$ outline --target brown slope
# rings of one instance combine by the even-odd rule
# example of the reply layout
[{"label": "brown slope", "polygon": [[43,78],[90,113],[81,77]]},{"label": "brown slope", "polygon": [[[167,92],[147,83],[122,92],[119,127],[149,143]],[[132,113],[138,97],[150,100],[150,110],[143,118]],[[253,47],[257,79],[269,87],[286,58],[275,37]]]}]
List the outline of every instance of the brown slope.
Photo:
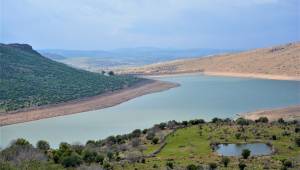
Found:
[{"label": "brown slope", "polygon": [[132,68],[124,70],[119,70],[119,72],[124,73],[128,73],[150,75],[172,74],[185,73],[203,72],[207,74],[215,75],[234,76],[266,78],[281,79],[295,79],[300,80],[300,42],[278,46],[269,48],[263,48],[239,53],[229,54],[220,55],[202,58],[191,59],[185,60],[177,60],[169,62],[155,64],[142,67]]}]

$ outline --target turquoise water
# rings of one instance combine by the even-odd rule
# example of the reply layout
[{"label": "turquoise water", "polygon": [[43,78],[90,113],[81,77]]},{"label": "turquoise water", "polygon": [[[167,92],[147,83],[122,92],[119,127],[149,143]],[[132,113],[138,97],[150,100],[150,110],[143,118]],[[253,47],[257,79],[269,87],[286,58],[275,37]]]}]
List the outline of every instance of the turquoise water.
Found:
[{"label": "turquoise water", "polygon": [[43,139],[49,141],[52,147],[57,147],[59,143],[63,141],[71,143],[79,142],[84,143],[89,139],[100,139],[112,135],[128,133],[137,128],[141,129],[150,127],[154,124],[170,120],[187,120],[195,118],[202,118],[208,120],[214,117],[228,118],[235,118],[237,113],[253,111],[260,109],[278,108],[291,105],[300,104],[300,82],[237,78],[207,76],[199,75],[190,75],[188,76],[182,76],[159,78],[163,80],[180,83],[180,87],[157,93],[150,94],[133,99],[116,106],[100,110],[85,112],[71,115],[52,118],[6,126],[0,128],[1,136],[1,146],[7,146],[11,140],[21,137],[25,138],[34,144],[38,140]]},{"label": "turquoise water", "polygon": [[250,156],[254,156],[269,155],[272,153],[272,148],[266,144],[262,143],[251,143],[249,144],[220,144],[216,150],[217,153],[224,156],[241,156],[243,150],[246,149],[250,150],[251,151]]}]

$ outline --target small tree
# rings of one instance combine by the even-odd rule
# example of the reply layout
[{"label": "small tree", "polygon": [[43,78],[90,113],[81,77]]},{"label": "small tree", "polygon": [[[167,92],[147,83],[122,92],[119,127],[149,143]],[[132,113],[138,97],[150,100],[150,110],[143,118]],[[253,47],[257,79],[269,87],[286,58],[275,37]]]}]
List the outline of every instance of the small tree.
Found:
[{"label": "small tree", "polygon": [[197,170],[199,168],[197,166],[193,164],[189,164],[186,168],[186,170]]},{"label": "small tree", "polygon": [[295,142],[298,147],[300,147],[300,136],[299,136],[295,138]]},{"label": "small tree", "polygon": [[169,160],[166,164],[167,167],[171,169],[175,168],[174,167],[174,163],[170,161]]},{"label": "small tree", "polygon": [[217,168],[217,164],[215,162],[211,162],[210,164],[209,162],[209,169],[211,170],[215,170]]},{"label": "small tree", "polygon": [[243,170],[247,167],[245,163],[241,162],[238,164],[240,170]]},{"label": "small tree", "polygon": [[97,152],[88,150],[84,150],[86,151],[83,151],[83,160],[87,163],[89,164],[93,162],[96,162]]},{"label": "small tree", "polygon": [[50,146],[48,142],[44,140],[41,140],[37,142],[36,147],[41,150],[46,151],[50,149]]},{"label": "small tree", "polygon": [[284,124],[285,122],[283,118],[279,118],[277,122],[281,124]]},{"label": "small tree", "polygon": [[246,159],[250,156],[251,152],[249,149],[244,149],[242,152],[242,156],[245,160]]},{"label": "small tree", "polygon": [[254,121],[258,123],[259,122],[264,123],[268,123],[268,121],[269,121],[267,117],[258,117],[260,118]]},{"label": "small tree", "polygon": [[113,71],[109,71],[108,74],[110,76],[111,76],[115,75]]},{"label": "small tree", "polygon": [[75,153],[73,153],[69,156],[63,157],[62,161],[62,165],[65,167],[75,167],[79,166],[82,162],[81,158],[78,154],[74,152]]},{"label": "small tree", "polygon": [[227,157],[222,157],[222,160],[221,161],[224,165],[224,167],[227,167],[230,161],[231,160]]},{"label": "small tree", "polygon": [[152,143],[155,144],[157,144],[159,140],[159,139],[160,138],[156,137],[152,139]]}]

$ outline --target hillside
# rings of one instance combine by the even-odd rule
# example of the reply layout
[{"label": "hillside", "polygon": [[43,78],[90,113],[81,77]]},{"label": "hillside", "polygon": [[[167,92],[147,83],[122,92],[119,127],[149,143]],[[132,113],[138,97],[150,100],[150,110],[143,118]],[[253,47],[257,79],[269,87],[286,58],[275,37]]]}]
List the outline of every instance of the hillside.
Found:
[{"label": "hillside", "polygon": [[258,49],[239,53],[235,53],[222,55],[218,55],[210,57],[192,59],[182,60],[178,60],[150,65],[142,67],[131,68],[124,70],[119,70],[119,72],[124,73],[151,75],[169,74],[184,73],[203,72],[207,74],[219,75],[238,76],[255,77],[268,78],[283,79],[300,79],[300,43],[298,42],[296,43],[292,43],[275,47]]},{"label": "hillside", "polygon": [[26,44],[0,44],[0,112],[4,112],[50,104],[53,104],[80,98],[101,94],[105,92],[118,90],[132,85],[141,80],[130,76],[108,76],[81,70],[70,67],[64,64],[53,61],[44,57],[34,50],[33,50],[31,46]]}]

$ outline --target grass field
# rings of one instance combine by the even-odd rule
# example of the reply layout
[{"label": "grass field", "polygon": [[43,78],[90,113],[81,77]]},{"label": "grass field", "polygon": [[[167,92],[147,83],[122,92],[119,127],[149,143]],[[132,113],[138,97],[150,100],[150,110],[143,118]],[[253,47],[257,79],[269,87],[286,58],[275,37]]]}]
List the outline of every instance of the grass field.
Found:
[{"label": "grass field", "polygon": [[[242,127],[235,125],[226,125],[206,124],[204,125],[198,125],[176,130],[174,134],[169,136],[166,140],[166,146],[155,157],[146,159],[146,163],[125,164],[124,169],[166,169],[166,162],[173,162],[175,168],[184,169],[188,164],[203,165],[205,168],[210,163],[214,162],[218,164],[218,169],[239,169],[238,165],[240,161],[244,162],[247,166],[247,169],[280,169],[282,166],[281,160],[287,159],[293,161],[295,165],[294,169],[300,168],[299,162],[300,156],[300,148],[294,144],[293,140],[296,135],[293,131],[293,125],[286,126],[277,124],[276,125],[266,124],[255,124],[247,126],[244,126],[244,132],[238,140],[235,135]],[[276,152],[269,156],[251,157],[245,160],[239,157],[230,157],[230,162],[227,168],[222,165],[221,160],[222,157],[218,155],[211,149],[210,144],[211,142],[222,143],[249,143],[254,142],[271,143]],[[154,150],[154,148],[159,148],[155,145],[151,145],[144,153],[148,153]],[[276,134],[277,140],[272,140],[271,137]],[[291,135],[282,135],[287,132]],[[121,167],[117,167],[117,169],[121,169]]]}]

